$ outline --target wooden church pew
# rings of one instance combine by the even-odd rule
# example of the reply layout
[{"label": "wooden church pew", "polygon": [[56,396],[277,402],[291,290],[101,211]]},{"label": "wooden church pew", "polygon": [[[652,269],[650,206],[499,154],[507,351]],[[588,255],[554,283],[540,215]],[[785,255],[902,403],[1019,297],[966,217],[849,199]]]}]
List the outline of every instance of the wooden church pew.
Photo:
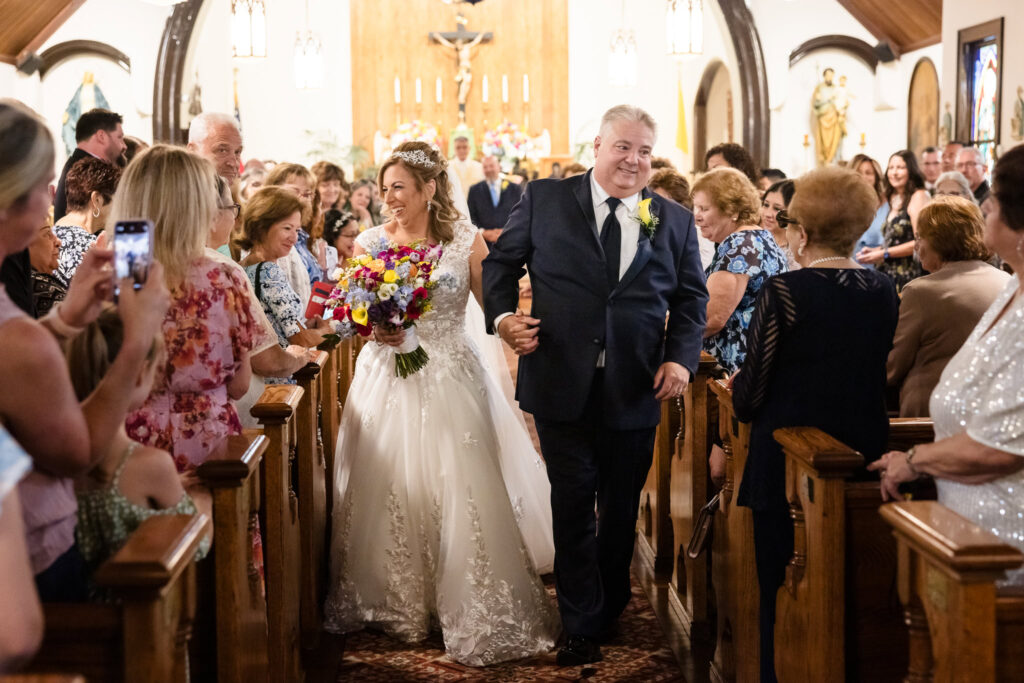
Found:
[{"label": "wooden church pew", "polygon": [[300,649],[300,581],[301,573],[299,507],[293,479],[293,461],[296,456],[298,431],[294,417],[305,391],[297,385],[274,384],[268,386],[250,412],[259,421],[269,442],[261,467],[261,521],[266,589],[269,651],[269,681],[302,681]]},{"label": "wooden church pew", "polygon": [[295,413],[296,449],[295,487],[298,498],[301,559],[300,608],[301,640],[304,648],[313,649],[317,647],[322,624],[321,606],[326,582],[326,557],[325,553],[327,504],[324,444],[321,439],[320,420],[320,394],[328,353],[320,351],[315,359],[294,375],[303,391]]},{"label": "wooden church pew", "polygon": [[669,593],[669,603],[690,633],[691,639],[706,640],[710,635],[710,618],[708,596],[710,573],[710,553],[705,552],[695,559],[688,557],[686,550],[700,511],[709,499],[710,484],[707,462],[714,427],[717,423],[717,402],[708,391],[716,361],[712,356],[704,352],[701,356],[698,371],[684,394],[681,419],[682,427],[677,437],[670,468],[670,514],[673,552],[671,586]]},{"label": "wooden church pew", "polygon": [[195,637],[191,646],[194,680],[216,680],[222,683],[245,683],[268,680],[267,608],[259,570],[253,563],[252,553],[254,537],[257,533],[256,516],[259,510],[259,464],[269,445],[268,439],[257,430],[247,430],[241,435],[227,437],[196,470],[203,484],[210,489],[213,500],[214,544],[210,556],[200,564],[199,605]]},{"label": "wooden church pew", "polygon": [[638,520],[638,547],[653,567],[657,577],[666,579],[672,574],[673,550],[673,531],[670,513],[670,476],[673,457],[677,449],[677,442],[681,440],[682,412],[681,400],[675,397],[661,401],[661,417],[656,432],[653,458],[647,479],[641,492]]},{"label": "wooden church pew", "polygon": [[[878,480],[865,478],[863,456],[820,430],[806,426],[775,430],[775,437],[785,451],[787,497],[794,522],[794,554],[787,568],[785,585],[777,592],[775,665],[779,680],[900,681],[905,670],[906,629],[893,589],[896,570],[896,547],[877,512],[882,503]],[[895,419],[890,422],[890,450],[933,440],[930,419]]]},{"label": "wooden church pew", "polygon": [[66,672],[83,675],[90,681],[125,682],[183,683],[188,680],[187,646],[191,634],[195,605],[195,554],[210,525],[209,518],[201,514],[154,516],[144,521],[119,551],[94,573],[97,586],[110,592],[117,603],[44,604],[45,631],[42,645],[28,671],[43,673]]},{"label": "wooden church pew", "polygon": [[1024,595],[997,588],[996,581],[1005,577],[1005,571],[1024,565],[1024,553],[934,501],[892,503],[881,508],[881,517],[892,527],[898,546],[898,590],[910,631],[907,681],[920,682],[992,683],[1024,680]]},{"label": "wooden church pew", "polygon": [[750,426],[736,419],[733,412],[731,391],[724,380],[710,381],[710,388],[718,403],[718,427],[723,449],[726,454],[726,477],[722,487],[719,509],[715,516],[711,560],[713,608],[716,612],[716,640],[714,658],[709,666],[712,681],[738,682],[743,683],[757,681],[759,677],[759,592],[754,555],[751,509],[736,505],[736,496],[746,462],[749,446]]}]

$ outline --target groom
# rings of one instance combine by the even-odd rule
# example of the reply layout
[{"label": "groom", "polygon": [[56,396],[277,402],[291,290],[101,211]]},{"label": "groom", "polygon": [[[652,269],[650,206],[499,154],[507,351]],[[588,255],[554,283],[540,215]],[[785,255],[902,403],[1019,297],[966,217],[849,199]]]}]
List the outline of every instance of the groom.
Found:
[{"label": "groom", "polygon": [[[557,655],[560,665],[576,665],[602,660],[599,642],[615,635],[617,620],[630,599],[630,569],[640,494],[652,461],[655,431],[660,415],[659,401],[682,394],[699,360],[707,296],[692,213],[682,207],[653,194],[647,188],[657,124],[640,108],[620,104],[605,112],[594,144],[595,162],[592,172],[564,180],[531,181],[483,265],[484,305],[490,333],[496,331],[520,356],[516,396],[522,409],[534,415],[551,486],[557,594],[567,641]],[[526,265],[534,294],[530,316],[517,312],[518,283]]]}]

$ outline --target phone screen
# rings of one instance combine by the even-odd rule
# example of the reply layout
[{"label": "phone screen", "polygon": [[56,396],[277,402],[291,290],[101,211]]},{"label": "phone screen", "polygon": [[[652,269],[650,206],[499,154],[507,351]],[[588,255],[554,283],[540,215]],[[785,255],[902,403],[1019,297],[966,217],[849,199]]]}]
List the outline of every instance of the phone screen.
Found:
[{"label": "phone screen", "polygon": [[122,278],[131,278],[134,282],[133,288],[137,290],[146,282],[152,254],[152,223],[147,220],[141,220],[120,221],[115,224],[114,235],[115,277],[115,293],[119,289],[118,284]]}]

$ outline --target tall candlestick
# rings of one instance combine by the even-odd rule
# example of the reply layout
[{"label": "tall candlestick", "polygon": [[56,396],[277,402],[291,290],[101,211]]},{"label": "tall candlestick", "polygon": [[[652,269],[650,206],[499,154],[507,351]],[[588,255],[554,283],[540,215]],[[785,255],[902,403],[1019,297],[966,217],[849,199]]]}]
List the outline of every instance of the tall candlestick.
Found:
[{"label": "tall candlestick", "polygon": [[528,104],[529,100],[529,78],[527,74],[523,74],[523,102]]},{"label": "tall candlestick", "polygon": [[509,103],[509,98],[508,79],[507,75],[502,75],[502,103]]},{"label": "tall candlestick", "polygon": [[489,83],[488,76],[484,74],[482,82],[482,103],[488,103],[489,99]]},{"label": "tall candlestick", "polygon": [[436,102],[438,104],[442,103],[442,93],[443,95],[442,81],[441,77],[437,77],[435,86]]},{"label": "tall candlestick", "polygon": [[415,80],[415,100],[416,104],[421,104],[422,100],[422,85],[421,80],[418,76]]},{"label": "tall candlestick", "polygon": [[396,104],[401,104],[401,86],[399,77],[396,76],[394,80],[394,100]]}]

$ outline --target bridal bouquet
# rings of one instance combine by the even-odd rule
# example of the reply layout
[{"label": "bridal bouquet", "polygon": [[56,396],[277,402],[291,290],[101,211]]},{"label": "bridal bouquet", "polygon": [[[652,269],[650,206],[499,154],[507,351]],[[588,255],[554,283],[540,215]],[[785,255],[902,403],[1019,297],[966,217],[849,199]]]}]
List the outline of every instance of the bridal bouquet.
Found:
[{"label": "bridal bouquet", "polygon": [[431,309],[431,290],[438,284],[432,276],[441,255],[441,247],[418,243],[406,246],[396,245],[381,237],[367,252],[349,260],[347,267],[339,267],[332,277],[339,283],[325,303],[326,317],[333,321],[338,334],[344,337],[357,333],[367,337],[377,325],[406,329],[405,339],[396,354],[396,375],[405,378],[423,368],[428,360],[428,354],[420,346],[415,330],[416,321]]}]

